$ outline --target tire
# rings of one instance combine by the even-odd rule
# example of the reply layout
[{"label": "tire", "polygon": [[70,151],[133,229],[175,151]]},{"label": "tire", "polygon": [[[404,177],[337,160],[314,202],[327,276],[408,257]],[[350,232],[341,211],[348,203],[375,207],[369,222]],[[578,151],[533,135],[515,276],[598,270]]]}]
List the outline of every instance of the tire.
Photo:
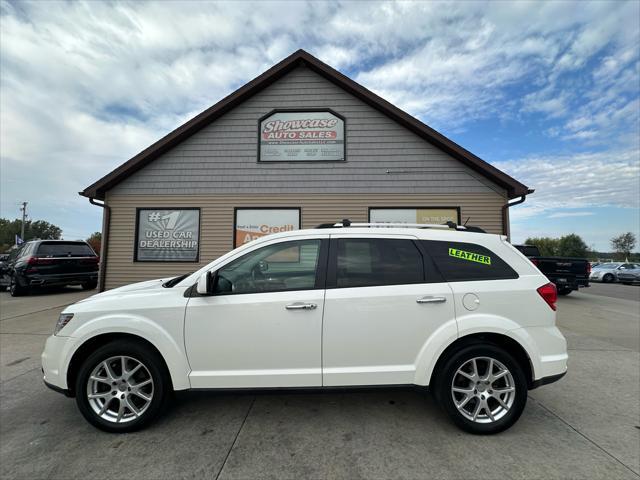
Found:
[{"label": "tire", "polygon": [[614,278],[612,274],[605,274],[602,279],[603,283],[610,283],[614,281]]},{"label": "tire", "polygon": [[82,289],[85,290],[92,290],[96,288],[98,284],[97,281],[88,281],[90,282],[85,282],[81,284]]},{"label": "tire", "polygon": [[[162,413],[172,392],[171,381],[162,358],[151,348],[141,343],[129,340],[108,343],[99,348],[84,361],[79,370],[75,384],[76,402],[80,411],[87,421],[99,429],[109,432],[123,433],[135,431],[146,427]],[[122,361],[125,357],[125,376],[122,375]],[[136,392],[132,385],[141,385]],[[110,368],[109,374],[105,368],[106,363]],[[128,380],[126,375],[133,371],[132,375]],[[96,398],[89,399],[89,394],[93,394]],[[94,380],[97,376],[102,380]]]},{"label": "tire", "polygon": [[[441,407],[459,428],[473,434],[494,434],[506,430],[516,422],[522,413],[526,404],[528,387],[524,370],[512,356],[499,347],[489,344],[478,344],[465,347],[451,354],[442,365],[436,380],[436,398]],[[492,372],[495,376],[506,370],[506,374],[493,381],[485,380],[490,362],[493,366]],[[476,374],[474,380],[471,379],[472,375],[474,359],[476,364]],[[499,395],[494,394],[496,387],[507,390]],[[497,398],[505,405],[500,405]],[[464,394],[462,390],[469,390]]]},{"label": "tire", "polygon": [[28,287],[24,287],[20,285],[18,279],[16,275],[12,275],[9,287],[9,292],[12,297],[17,297],[22,296],[28,293]]},{"label": "tire", "polygon": [[572,291],[572,289],[568,288],[561,288],[563,289],[558,289],[558,294],[564,296],[569,295]]}]

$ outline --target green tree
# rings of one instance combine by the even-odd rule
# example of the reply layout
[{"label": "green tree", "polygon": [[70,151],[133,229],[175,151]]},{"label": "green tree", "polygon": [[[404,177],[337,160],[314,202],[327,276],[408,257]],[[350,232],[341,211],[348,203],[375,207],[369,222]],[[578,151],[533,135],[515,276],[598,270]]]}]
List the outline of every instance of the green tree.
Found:
[{"label": "green tree", "polygon": [[101,241],[101,233],[99,232],[95,232],[87,238],[86,241],[98,255],[100,255]]},{"label": "green tree", "polygon": [[630,255],[632,251],[636,244],[636,239],[635,235],[631,232],[627,232],[611,239],[610,241],[612,249],[616,252],[620,260],[626,260]]},{"label": "green tree", "polygon": [[[46,221],[42,220],[33,221],[28,219],[25,223],[25,238],[22,240],[43,239],[60,239],[62,232],[61,228]],[[22,223],[20,219],[11,220],[0,217],[0,244],[6,249],[13,245],[15,241],[15,235],[20,235],[21,231]]]},{"label": "green tree", "polygon": [[569,257],[587,257],[588,253],[588,246],[580,236],[576,234],[570,234],[560,238],[558,242],[558,256]]},{"label": "green tree", "polygon": [[537,246],[540,252],[541,256],[557,256],[559,249],[559,239],[552,238],[548,237],[530,237],[525,240],[525,244]]}]

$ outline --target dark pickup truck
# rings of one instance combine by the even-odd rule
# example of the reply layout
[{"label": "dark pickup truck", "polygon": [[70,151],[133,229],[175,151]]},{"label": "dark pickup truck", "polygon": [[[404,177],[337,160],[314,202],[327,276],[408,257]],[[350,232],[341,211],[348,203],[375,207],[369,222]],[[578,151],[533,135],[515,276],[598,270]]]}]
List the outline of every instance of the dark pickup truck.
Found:
[{"label": "dark pickup truck", "polygon": [[573,291],[585,287],[589,287],[589,278],[591,271],[591,266],[587,259],[582,258],[564,257],[542,257],[537,246],[529,245],[513,245],[522,253],[552,282],[556,285],[558,294],[563,295],[567,295]]}]

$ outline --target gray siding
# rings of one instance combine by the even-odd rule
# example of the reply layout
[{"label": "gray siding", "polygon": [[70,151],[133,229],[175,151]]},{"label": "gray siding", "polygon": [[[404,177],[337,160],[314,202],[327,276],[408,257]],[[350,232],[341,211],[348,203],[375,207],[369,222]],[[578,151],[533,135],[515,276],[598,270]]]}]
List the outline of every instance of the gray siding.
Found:
[{"label": "gray siding", "polygon": [[[496,193],[504,197],[504,190],[379,112],[309,69],[300,67],[209,125],[110,190],[110,196],[124,194],[153,195],[255,193],[388,193]],[[307,108],[331,108],[346,118],[347,161],[328,163],[257,163],[257,124],[259,118],[276,108]]]}]

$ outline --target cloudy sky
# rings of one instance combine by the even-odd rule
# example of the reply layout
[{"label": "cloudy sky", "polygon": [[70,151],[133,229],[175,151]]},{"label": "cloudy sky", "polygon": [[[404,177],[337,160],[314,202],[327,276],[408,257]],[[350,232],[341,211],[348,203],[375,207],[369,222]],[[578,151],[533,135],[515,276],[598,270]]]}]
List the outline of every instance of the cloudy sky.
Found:
[{"label": "cloudy sky", "polygon": [[187,120],[299,48],[303,48],[534,189],[536,193],[511,211],[515,242],[532,235],[559,235],[576,232],[597,249],[608,250],[610,236],[627,231],[640,232],[640,2],[423,2],[417,3],[311,2],[261,3],[169,2],[1,2],[1,96],[0,101],[1,217],[17,218],[19,201],[28,201],[31,219],[45,219],[63,227],[65,238],[83,238],[101,227],[101,210],[76,193]]}]

